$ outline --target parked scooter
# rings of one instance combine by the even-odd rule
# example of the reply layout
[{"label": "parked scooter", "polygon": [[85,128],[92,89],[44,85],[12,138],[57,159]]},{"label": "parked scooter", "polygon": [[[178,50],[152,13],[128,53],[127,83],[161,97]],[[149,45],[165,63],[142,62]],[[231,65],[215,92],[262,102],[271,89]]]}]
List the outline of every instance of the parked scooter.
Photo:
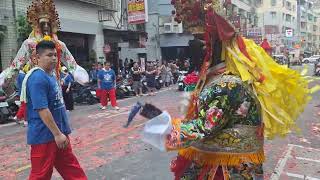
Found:
[{"label": "parked scooter", "polygon": [[15,92],[9,96],[5,96],[7,95],[2,91],[0,93],[0,124],[5,123],[6,123],[13,120],[13,118],[16,114],[19,108],[19,107],[16,100],[17,95]]},{"label": "parked scooter", "polygon": [[143,95],[144,94],[148,93],[148,88],[146,78],[146,76],[144,76],[141,78],[142,90]]},{"label": "parked scooter", "polygon": [[314,66],[314,75],[316,76],[320,76],[320,63],[315,63]]},{"label": "parked scooter", "polygon": [[9,106],[10,114],[11,112],[11,117],[14,117],[17,113],[19,109],[20,104],[21,104],[18,98],[19,96],[18,97],[18,92],[14,92],[14,93],[7,97],[6,102],[8,102]]},{"label": "parked scooter", "polygon": [[132,88],[132,80],[131,80],[127,78],[122,80],[121,79],[118,83],[117,81],[116,88],[116,93],[117,99],[120,99],[132,96],[135,96],[136,94],[134,90]]},{"label": "parked scooter", "polygon": [[0,124],[1,124],[5,123],[9,121],[10,113],[9,109],[9,105],[6,101],[6,97],[3,91],[2,90],[0,97]]},{"label": "parked scooter", "polygon": [[155,83],[155,88],[158,90],[162,88],[164,84],[163,85],[163,81],[161,77],[161,75],[160,77],[159,75],[155,77],[156,82],[155,80],[156,85]]},{"label": "parked scooter", "polygon": [[92,93],[92,88],[89,84],[87,85],[82,85],[78,83],[75,83],[73,86],[73,99],[75,103],[82,104],[88,104],[92,105],[96,103],[97,103],[97,99]]},{"label": "parked scooter", "polygon": [[188,72],[189,71],[179,71],[179,76],[177,81],[178,85],[178,90],[180,91],[184,91],[185,85],[183,81],[186,76]]}]

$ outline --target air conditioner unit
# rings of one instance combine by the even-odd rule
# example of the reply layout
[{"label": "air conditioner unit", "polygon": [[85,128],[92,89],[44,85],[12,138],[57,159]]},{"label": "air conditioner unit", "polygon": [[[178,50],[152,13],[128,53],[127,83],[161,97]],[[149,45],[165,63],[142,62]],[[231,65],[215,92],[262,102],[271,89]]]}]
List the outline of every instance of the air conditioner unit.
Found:
[{"label": "air conditioner unit", "polygon": [[172,23],[164,23],[164,33],[172,33],[173,32],[173,28]]},{"label": "air conditioner unit", "polygon": [[173,26],[173,33],[183,33],[183,27],[182,23],[174,23]]}]

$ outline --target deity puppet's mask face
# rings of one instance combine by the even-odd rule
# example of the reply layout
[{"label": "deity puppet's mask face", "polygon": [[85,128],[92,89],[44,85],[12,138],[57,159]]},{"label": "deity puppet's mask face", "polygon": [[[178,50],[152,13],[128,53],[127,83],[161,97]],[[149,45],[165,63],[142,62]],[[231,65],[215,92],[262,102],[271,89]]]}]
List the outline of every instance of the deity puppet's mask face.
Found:
[{"label": "deity puppet's mask face", "polygon": [[46,21],[44,20],[39,22],[40,24],[41,31],[43,35],[50,35],[52,31],[51,27],[51,23],[50,25],[49,21]]}]

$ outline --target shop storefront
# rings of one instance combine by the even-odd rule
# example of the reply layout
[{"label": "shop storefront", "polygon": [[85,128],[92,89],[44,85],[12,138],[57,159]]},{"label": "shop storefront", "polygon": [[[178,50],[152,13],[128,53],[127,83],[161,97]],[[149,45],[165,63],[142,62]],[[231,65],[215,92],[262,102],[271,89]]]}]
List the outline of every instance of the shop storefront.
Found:
[{"label": "shop storefront", "polygon": [[91,35],[75,33],[65,32],[59,32],[58,34],[59,40],[60,40],[65,43],[69,50],[76,60],[78,64],[85,67],[88,66],[89,60],[89,36]]},{"label": "shop storefront", "polygon": [[190,56],[189,45],[189,41],[195,38],[191,35],[185,34],[161,34],[160,37],[160,43],[162,59],[165,60],[169,60],[182,59],[189,58]]},{"label": "shop storefront", "polygon": [[147,38],[147,33],[146,33],[142,31],[130,31],[118,30],[104,29],[104,35],[105,47],[109,47],[104,49],[105,56],[107,61],[111,62],[116,72],[117,71],[118,71],[120,66],[121,66],[119,59],[123,59],[121,63],[123,63],[125,58],[132,59],[136,62],[141,58],[147,59],[147,55],[145,52],[145,47],[143,47],[144,43],[143,43]]}]

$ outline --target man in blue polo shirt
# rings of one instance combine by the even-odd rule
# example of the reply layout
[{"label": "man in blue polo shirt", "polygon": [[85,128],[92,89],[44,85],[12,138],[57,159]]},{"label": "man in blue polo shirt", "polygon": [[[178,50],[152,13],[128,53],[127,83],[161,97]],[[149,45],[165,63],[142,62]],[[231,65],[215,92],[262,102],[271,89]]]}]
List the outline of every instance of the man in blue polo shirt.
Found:
[{"label": "man in blue polo shirt", "polygon": [[28,124],[27,141],[31,146],[31,173],[29,179],[51,179],[54,166],[64,179],[77,180],[83,180],[87,178],[78,161],[72,151],[68,136],[71,132],[61,89],[53,72],[56,66],[57,60],[57,55],[54,42],[48,41],[42,41],[37,44],[36,49],[38,64],[39,69],[32,71],[26,76],[27,80],[26,90],[27,94],[27,112]]},{"label": "man in blue polo shirt", "polygon": [[107,108],[106,107],[108,104],[108,99],[110,99],[112,107],[116,110],[119,110],[119,107],[117,106],[116,97],[116,75],[113,69],[110,68],[110,62],[106,62],[105,64],[105,68],[99,71],[98,74],[98,88],[101,89],[100,100],[102,107],[103,110]]}]

